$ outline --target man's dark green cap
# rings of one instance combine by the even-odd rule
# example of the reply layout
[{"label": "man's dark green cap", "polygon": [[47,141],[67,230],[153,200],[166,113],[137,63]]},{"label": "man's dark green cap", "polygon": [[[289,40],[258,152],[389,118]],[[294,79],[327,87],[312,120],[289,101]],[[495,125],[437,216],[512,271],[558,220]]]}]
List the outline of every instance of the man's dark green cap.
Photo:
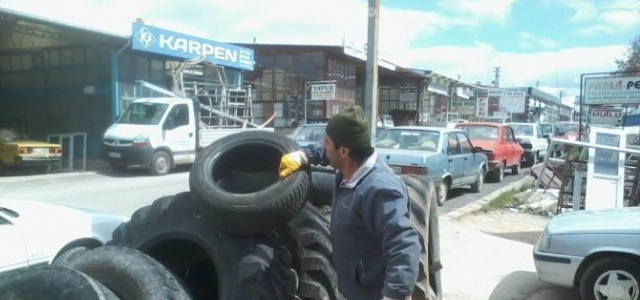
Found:
[{"label": "man's dark green cap", "polygon": [[371,147],[371,140],[369,127],[363,111],[360,106],[355,105],[345,109],[332,117],[327,124],[326,133],[331,140],[336,144],[351,149],[358,149]]}]

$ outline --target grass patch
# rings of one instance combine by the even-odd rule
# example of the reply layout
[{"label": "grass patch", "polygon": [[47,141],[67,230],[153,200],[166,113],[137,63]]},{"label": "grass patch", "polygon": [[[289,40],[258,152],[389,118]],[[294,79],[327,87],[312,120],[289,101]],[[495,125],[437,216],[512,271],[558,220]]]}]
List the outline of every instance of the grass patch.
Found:
[{"label": "grass patch", "polygon": [[479,210],[483,212],[488,212],[494,210],[501,209],[512,206],[516,206],[522,204],[515,196],[520,193],[525,191],[530,190],[530,187],[527,183],[517,189],[513,189],[505,192],[501,194],[497,197],[492,200],[488,203],[482,206],[483,207]]}]

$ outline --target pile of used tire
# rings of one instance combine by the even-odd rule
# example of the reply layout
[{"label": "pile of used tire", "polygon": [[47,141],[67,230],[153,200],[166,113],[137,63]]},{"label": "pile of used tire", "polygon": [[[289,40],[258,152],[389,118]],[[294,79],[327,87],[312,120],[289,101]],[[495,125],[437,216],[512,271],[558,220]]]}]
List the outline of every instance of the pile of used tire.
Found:
[{"label": "pile of used tire", "polygon": [[[113,233],[112,241],[106,246],[92,249],[80,248],[57,259],[52,266],[25,270],[0,280],[0,300],[11,299],[91,300],[96,299],[122,300],[181,299],[205,300],[298,299],[344,299],[338,291],[336,273],[331,261],[332,245],[329,230],[329,216],[335,172],[319,167],[303,170],[283,179],[278,176],[279,161],[282,155],[299,149],[298,145],[287,137],[270,132],[248,131],[221,138],[200,153],[190,173],[190,191],[158,199],[151,205],[139,209]],[[412,220],[420,232],[424,247],[421,259],[421,273],[413,299],[441,299],[438,228],[435,190],[430,180],[414,176],[403,176],[411,198]]]}]

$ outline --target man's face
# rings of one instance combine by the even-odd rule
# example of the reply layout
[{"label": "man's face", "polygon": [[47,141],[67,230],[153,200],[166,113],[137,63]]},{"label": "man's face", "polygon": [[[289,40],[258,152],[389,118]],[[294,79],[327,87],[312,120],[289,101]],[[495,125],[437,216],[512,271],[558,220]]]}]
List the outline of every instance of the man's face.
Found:
[{"label": "man's face", "polygon": [[328,135],[325,135],[324,142],[323,144],[325,153],[329,161],[329,164],[335,169],[340,170],[343,164],[343,162],[348,156],[348,150],[341,146],[336,149],[335,144]]}]

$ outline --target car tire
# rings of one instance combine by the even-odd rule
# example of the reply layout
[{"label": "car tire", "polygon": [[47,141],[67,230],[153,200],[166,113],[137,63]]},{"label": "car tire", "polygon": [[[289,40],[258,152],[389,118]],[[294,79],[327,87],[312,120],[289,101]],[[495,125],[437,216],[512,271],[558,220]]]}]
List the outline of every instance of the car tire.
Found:
[{"label": "car tire", "polygon": [[[243,131],[219,139],[204,149],[199,155],[191,170],[189,181],[191,191],[195,193],[197,199],[207,206],[212,219],[211,224],[214,228],[238,235],[251,235],[265,233],[284,225],[301,211],[306,201],[310,180],[309,172],[304,171],[297,172],[280,180],[278,173],[279,165],[282,155],[301,149],[294,141],[283,135],[265,131]],[[267,186],[251,187],[233,182],[233,172],[250,173],[263,173],[262,177],[270,179]]]},{"label": "car tire", "polygon": [[471,190],[473,193],[477,193],[481,192],[482,186],[484,182],[485,178],[485,173],[484,168],[480,170],[478,176],[477,181],[471,185]]},{"label": "car tire", "polygon": [[446,202],[448,198],[448,193],[450,189],[450,184],[448,180],[447,179],[443,179],[438,189],[437,196],[437,202],[438,206],[443,206]]},{"label": "car tire", "polygon": [[57,265],[64,265],[68,264],[70,260],[71,260],[77,256],[82,254],[89,250],[87,247],[73,247],[73,248],[66,250],[53,260],[52,264]]},{"label": "car tire", "polygon": [[159,262],[145,254],[130,248],[111,246],[106,246],[93,249],[77,255],[65,262],[64,266],[80,271],[106,286],[123,300],[188,300],[192,299],[172,273]]},{"label": "car tire", "polygon": [[0,299],[36,299],[59,300],[121,300],[113,292],[97,281],[78,271],[66,267],[54,265],[48,265],[46,266],[29,268],[8,272],[0,276]]},{"label": "car tire", "polygon": [[311,182],[308,199],[314,206],[319,207],[332,205],[334,191],[336,187],[335,177],[336,173],[332,168],[320,167],[315,166],[311,168]]},{"label": "car tire", "polygon": [[244,299],[293,299],[298,285],[298,275],[291,266],[291,255],[285,247],[274,243],[267,235],[243,236],[235,236],[213,229],[212,218],[201,207],[202,203],[195,200],[192,192],[186,192],[175,195],[159,198],[152,205],[140,208],[134,213],[129,221],[121,225],[114,231],[112,241],[108,244],[133,248],[150,256],[161,263],[177,276],[187,290],[197,299],[239,300]]},{"label": "car tire", "polygon": [[336,272],[332,262],[332,243],[330,235],[329,222],[328,216],[309,202],[298,215],[288,223],[285,229],[278,231],[277,243],[286,245],[293,257],[294,265],[297,271],[300,281],[296,295],[301,299],[314,300],[344,300],[338,289]]},{"label": "car tire", "polygon": [[518,163],[514,165],[511,168],[511,175],[518,175],[520,170],[520,163]]},{"label": "car tire", "polygon": [[407,187],[411,207],[410,216],[411,221],[419,233],[422,246],[419,274],[412,299],[417,300],[438,299],[442,299],[441,271],[442,267],[440,260],[439,224],[438,213],[438,203],[435,185],[431,179],[422,177],[415,175],[401,175],[400,177]]},{"label": "car tire", "polygon": [[154,153],[149,166],[149,170],[152,175],[160,176],[168,174],[170,172],[172,163],[171,164],[171,159],[168,153],[164,151],[159,151]]},{"label": "car tire", "polygon": [[[596,296],[596,286],[600,284],[608,284],[608,277],[612,275],[617,277],[618,280],[623,279],[627,284],[631,283],[636,293],[636,298],[629,298],[634,300],[638,299],[638,294],[640,287],[640,265],[633,260],[620,257],[607,257],[595,261],[587,267],[580,281],[580,293],[583,300],[598,300],[604,298]],[[627,290],[631,289],[627,286]]]},{"label": "car tire", "polygon": [[492,171],[492,181],[496,183],[501,183],[504,178],[504,170],[505,166],[503,165],[500,166]]}]

